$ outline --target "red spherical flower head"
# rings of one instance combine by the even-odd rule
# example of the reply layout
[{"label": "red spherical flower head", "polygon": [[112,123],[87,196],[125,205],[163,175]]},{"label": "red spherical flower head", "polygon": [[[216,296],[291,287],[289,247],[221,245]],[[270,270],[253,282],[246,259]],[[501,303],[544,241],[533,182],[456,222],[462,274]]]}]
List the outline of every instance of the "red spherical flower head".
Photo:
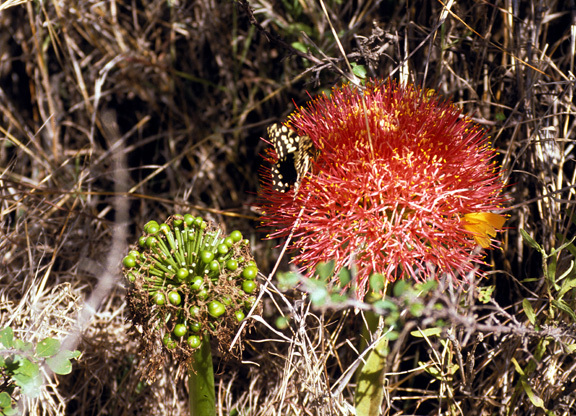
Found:
[{"label": "red spherical flower head", "polygon": [[499,208],[504,201],[501,193],[503,186],[494,158],[495,154],[481,128],[465,117],[453,104],[442,101],[431,91],[423,91],[411,86],[400,86],[393,82],[375,81],[361,89],[349,84],[333,90],[331,97],[321,96],[291,115],[286,125],[302,137],[308,136],[315,149],[308,173],[299,174],[300,183],[287,192],[277,192],[268,179],[264,181],[261,196],[264,213],[263,224],[274,229],[270,237],[287,236],[293,230],[294,261],[309,276],[319,263],[334,260],[337,271],[343,267],[354,267],[357,272],[355,286],[360,299],[366,294],[369,275],[380,272],[391,281],[408,276],[420,281],[446,274],[458,281],[458,276],[473,270],[476,263],[482,263],[482,256],[476,246],[489,247],[496,231],[503,226],[506,217],[488,212]]}]

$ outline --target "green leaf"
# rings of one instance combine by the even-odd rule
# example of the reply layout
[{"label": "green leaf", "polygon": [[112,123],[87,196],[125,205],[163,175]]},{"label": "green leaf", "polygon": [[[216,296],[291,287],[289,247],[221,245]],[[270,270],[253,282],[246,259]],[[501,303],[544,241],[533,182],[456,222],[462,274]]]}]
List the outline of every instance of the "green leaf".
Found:
[{"label": "green leaf", "polygon": [[520,365],[514,357],[512,357],[511,360],[514,366],[516,371],[522,376],[525,376],[525,372],[524,371]]},{"label": "green leaf", "polygon": [[8,416],[19,415],[21,414],[17,408],[15,407],[11,407],[13,408],[5,409],[3,415]]},{"label": "green leaf", "polygon": [[392,311],[396,311],[398,310],[398,306],[393,302],[387,299],[382,299],[378,300],[372,304],[375,308],[380,308],[386,310]]},{"label": "green leaf", "polygon": [[418,363],[419,367],[423,368],[425,372],[429,374],[436,380],[441,380],[442,378],[441,372],[435,365],[431,365],[427,363],[422,361],[418,361]]},{"label": "green leaf", "polygon": [[565,344],[564,347],[568,354],[572,354],[572,353],[576,352],[576,344],[572,343],[574,344]]},{"label": "green leaf", "polygon": [[384,322],[386,326],[391,326],[389,327],[396,326],[400,317],[400,313],[397,311],[391,311],[389,315],[385,317]]},{"label": "green leaf", "polygon": [[81,355],[79,351],[62,350],[52,357],[46,359],[46,361],[49,367],[54,373],[62,375],[69,374],[72,369],[72,364],[70,359],[74,359]]},{"label": "green leaf", "polygon": [[58,352],[60,347],[60,343],[58,340],[51,338],[45,338],[36,345],[36,355],[39,357],[50,357],[56,355]]},{"label": "green leaf", "polygon": [[409,309],[412,316],[417,317],[421,316],[421,315],[425,308],[421,303],[414,303],[410,305],[409,304]]},{"label": "green leaf", "polygon": [[343,268],[339,271],[338,275],[340,283],[340,286],[346,286],[351,280],[351,274],[349,269],[347,268]]},{"label": "green leaf", "polygon": [[556,290],[560,290],[560,288],[557,284],[556,279],[556,270],[557,264],[555,255],[551,255],[549,263],[548,261],[547,270],[547,276],[549,280],[554,286]]},{"label": "green leaf", "polygon": [[544,255],[546,254],[545,252],[539,244],[523,229],[520,229],[520,232],[525,242],[530,246],[538,251]]},{"label": "green leaf", "polygon": [[570,266],[560,277],[557,281],[562,281],[561,289],[558,294],[558,298],[561,299],[567,292],[576,287],[576,273],[574,273],[574,267],[575,263],[571,259]]},{"label": "green leaf", "polygon": [[18,368],[13,372],[16,374],[21,374],[27,376],[33,377],[39,373],[39,368],[37,364],[21,356],[17,355],[16,354],[15,359],[19,364]]},{"label": "green leaf", "polygon": [[521,280],[522,283],[527,283],[536,282],[540,281],[540,277],[537,277],[533,278],[526,278]]},{"label": "green leaf", "polygon": [[527,381],[523,378],[520,381],[522,387],[532,404],[537,407],[545,410],[544,404],[543,400],[534,393],[531,388]]},{"label": "green leaf", "polygon": [[507,118],[507,116],[502,112],[496,112],[495,116],[495,120],[501,122],[505,121]]},{"label": "green leaf", "polygon": [[478,298],[481,303],[485,304],[489,303],[495,290],[495,285],[489,285],[489,286],[478,288],[479,294]]},{"label": "green leaf", "polygon": [[394,330],[390,331],[389,331],[384,335],[386,339],[390,341],[394,341],[398,339],[399,337],[399,333],[396,331],[392,331]]},{"label": "green leaf", "polygon": [[0,330],[0,343],[6,348],[12,348],[13,346],[14,335],[13,331],[11,327],[7,327]]},{"label": "green leaf", "polygon": [[357,416],[372,416],[380,414],[380,410],[383,399],[383,386],[382,374],[385,367],[388,350],[388,340],[383,338],[371,352],[368,357],[365,364],[362,369],[359,377],[354,399]]},{"label": "green leaf", "polygon": [[[571,241],[566,244],[566,248],[569,250],[573,257],[576,257],[576,247],[573,243],[574,239],[571,240]],[[565,237],[561,234],[557,233],[556,236],[558,239],[558,240],[562,241],[564,238]],[[576,226],[576,222],[574,220],[576,217],[576,216],[573,216],[573,221],[572,221]]]},{"label": "green leaf", "polygon": [[425,294],[433,290],[438,286],[438,282],[435,280],[429,280],[427,281],[422,283],[418,283],[416,286],[419,291],[423,294]]},{"label": "green leaf", "polygon": [[460,368],[460,366],[458,364],[454,363],[450,365],[449,365],[447,373],[452,376],[456,374],[456,373]]},{"label": "green leaf", "polygon": [[354,75],[361,79],[365,79],[367,74],[367,70],[366,70],[365,66],[352,62],[351,65],[352,71]]},{"label": "green leaf", "polygon": [[321,306],[325,304],[329,296],[328,291],[325,286],[320,288],[320,286],[310,290],[309,294],[311,302],[316,306]]},{"label": "green leaf", "polygon": [[8,373],[15,373],[17,369],[21,366],[21,362],[22,358],[20,356],[16,355],[9,355],[5,357],[3,357],[4,364],[2,365]]},{"label": "green leaf", "polygon": [[348,296],[339,294],[337,293],[332,293],[330,296],[330,302],[336,304],[345,304],[348,299]]},{"label": "green leaf", "polygon": [[34,347],[34,345],[30,342],[24,341],[20,339],[15,339],[13,345],[14,348],[23,352],[32,351]]},{"label": "green leaf", "polygon": [[385,284],[384,283],[384,278],[383,274],[375,273],[369,276],[369,285],[372,291],[379,293],[380,292],[384,289]]},{"label": "green leaf", "polygon": [[334,263],[333,261],[329,261],[329,262],[317,264],[319,265],[316,268],[316,273],[318,276],[320,280],[328,280],[334,273]]},{"label": "green leaf", "polygon": [[[558,253],[565,248],[567,248],[569,249],[571,245],[573,248],[573,242],[576,241],[576,237],[573,237],[571,241],[565,242],[558,248],[553,250],[552,253],[552,254],[556,254]],[[564,240],[562,236],[558,234],[556,234],[556,235],[560,241]]]},{"label": "green leaf", "polygon": [[301,52],[305,53],[309,52],[308,51],[307,47],[302,43],[300,42],[293,42],[291,45],[293,48]]},{"label": "green leaf", "polygon": [[21,389],[23,394],[33,398],[39,397],[40,389],[42,385],[42,378],[40,374],[38,365],[26,359],[21,359],[22,365],[18,368],[13,376],[13,378],[16,383]]},{"label": "green leaf", "polygon": [[393,289],[393,293],[395,297],[400,297],[410,290],[411,288],[409,283],[403,280],[399,280],[394,286]]},{"label": "green leaf", "polygon": [[437,336],[441,335],[443,329],[439,328],[426,328],[428,329],[412,331],[411,330],[410,334],[415,337],[420,338],[426,337]]},{"label": "green leaf", "polygon": [[528,299],[523,299],[522,304],[524,312],[532,325],[536,325],[536,319],[534,311]]},{"label": "green leaf", "polygon": [[5,416],[10,416],[15,415],[19,413],[17,408],[12,406],[12,400],[10,395],[6,392],[1,392],[0,395],[0,415]]},{"label": "green leaf", "polygon": [[10,395],[6,392],[1,392],[0,395],[0,408],[7,408],[11,406],[12,404],[12,400]]},{"label": "green leaf", "polygon": [[551,303],[557,308],[561,310],[570,316],[575,323],[576,321],[576,315],[573,309],[563,300],[552,300]]},{"label": "green leaf", "polygon": [[538,343],[535,350],[534,356],[534,360],[530,360],[528,366],[530,375],[536,368],[536,362],[541,362],[546,352],[548,346],[553,341],[549,338],[541,338]]},{"label": "green leaf", "polygon": [[277,328],[281,330],[285,329],[289,327],[289,318],[284,316],[280,316],[276,318],[275,324]]},{"label": "green leaf", "polygon": [[279,289],[283,291],[293,289],[299,282],[302,276],[301,274],[293,272],[288,272],[286,273],[280,273],[278,276],[278,285]]}]

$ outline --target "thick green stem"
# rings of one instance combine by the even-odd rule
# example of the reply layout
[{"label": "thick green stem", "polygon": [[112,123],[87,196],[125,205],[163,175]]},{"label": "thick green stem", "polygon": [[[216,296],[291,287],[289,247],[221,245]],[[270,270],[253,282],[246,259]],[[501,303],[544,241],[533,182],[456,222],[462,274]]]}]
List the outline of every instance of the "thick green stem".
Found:
[{"label": "thick green stem", "polygon": [[204,334],[201,346],[194,356],[194,362],[190,365],[188,385],[189,389],[189,402],[190,416],[216,416],[214,379],[213,366],[209,336]]},{"label": "thick green stem", "polygon": [[[386,366],[388,352],[389,342],[387,338],[382,338],[366,358],[364,366],[358,369],[356,374],[357,378],[357,385],[354,398],[356,413],[357,416],[371,416],[380,415],[382,404],[384,397],[383,393],[384,373]],[[363,325],[361,344],[361,351],[365,350],[373,335],[377,333],[380,316],[371,310],[364,313],[366,325]],[[390,296],[392,286],[385,288],[386,296]]]},{"label": "thick green stem", "polygon": [[388,339],[383,337],[368,356],[358,379],[357,386],[355,393],[355,407],[357,416],[375,416],[381,414],[381,409],[384,396],[383,380],[388,348]]}]

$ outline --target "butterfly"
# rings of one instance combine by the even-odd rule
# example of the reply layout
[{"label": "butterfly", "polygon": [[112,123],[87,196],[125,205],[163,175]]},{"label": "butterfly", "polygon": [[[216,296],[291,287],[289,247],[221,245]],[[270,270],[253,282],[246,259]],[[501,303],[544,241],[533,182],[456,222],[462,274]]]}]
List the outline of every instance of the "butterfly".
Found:
[{"label": "butterfly", "polygon": [[272,180],[272,187],[274,191],[285,193],[293,186],[297,189],[303,176],[307,173],[311,165],[311,161],[315,155],[315,148],[313,143],[309,136],[298,136],[295,132],[284,125],[276,123],[269,126],[267,130],[270,141],[274,148],[278,158],[277,162],[273,165],[271,170]]}]

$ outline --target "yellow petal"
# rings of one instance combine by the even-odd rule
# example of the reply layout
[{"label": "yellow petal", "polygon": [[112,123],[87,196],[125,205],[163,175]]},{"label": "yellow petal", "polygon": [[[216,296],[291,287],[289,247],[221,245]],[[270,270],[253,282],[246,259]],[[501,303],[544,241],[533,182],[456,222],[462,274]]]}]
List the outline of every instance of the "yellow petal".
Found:
[{"label": "yellow petal", "polygon": [[506,220],[505,216],[488,212],[478,212],[476,213],[469,213],[464,215],[464,223],[463,225],[466,230],[472,233],[475,240],[478,244],[484,248],[488,248],[490,245],[490,237],[496,237],[496,231],[502,228]]}]

